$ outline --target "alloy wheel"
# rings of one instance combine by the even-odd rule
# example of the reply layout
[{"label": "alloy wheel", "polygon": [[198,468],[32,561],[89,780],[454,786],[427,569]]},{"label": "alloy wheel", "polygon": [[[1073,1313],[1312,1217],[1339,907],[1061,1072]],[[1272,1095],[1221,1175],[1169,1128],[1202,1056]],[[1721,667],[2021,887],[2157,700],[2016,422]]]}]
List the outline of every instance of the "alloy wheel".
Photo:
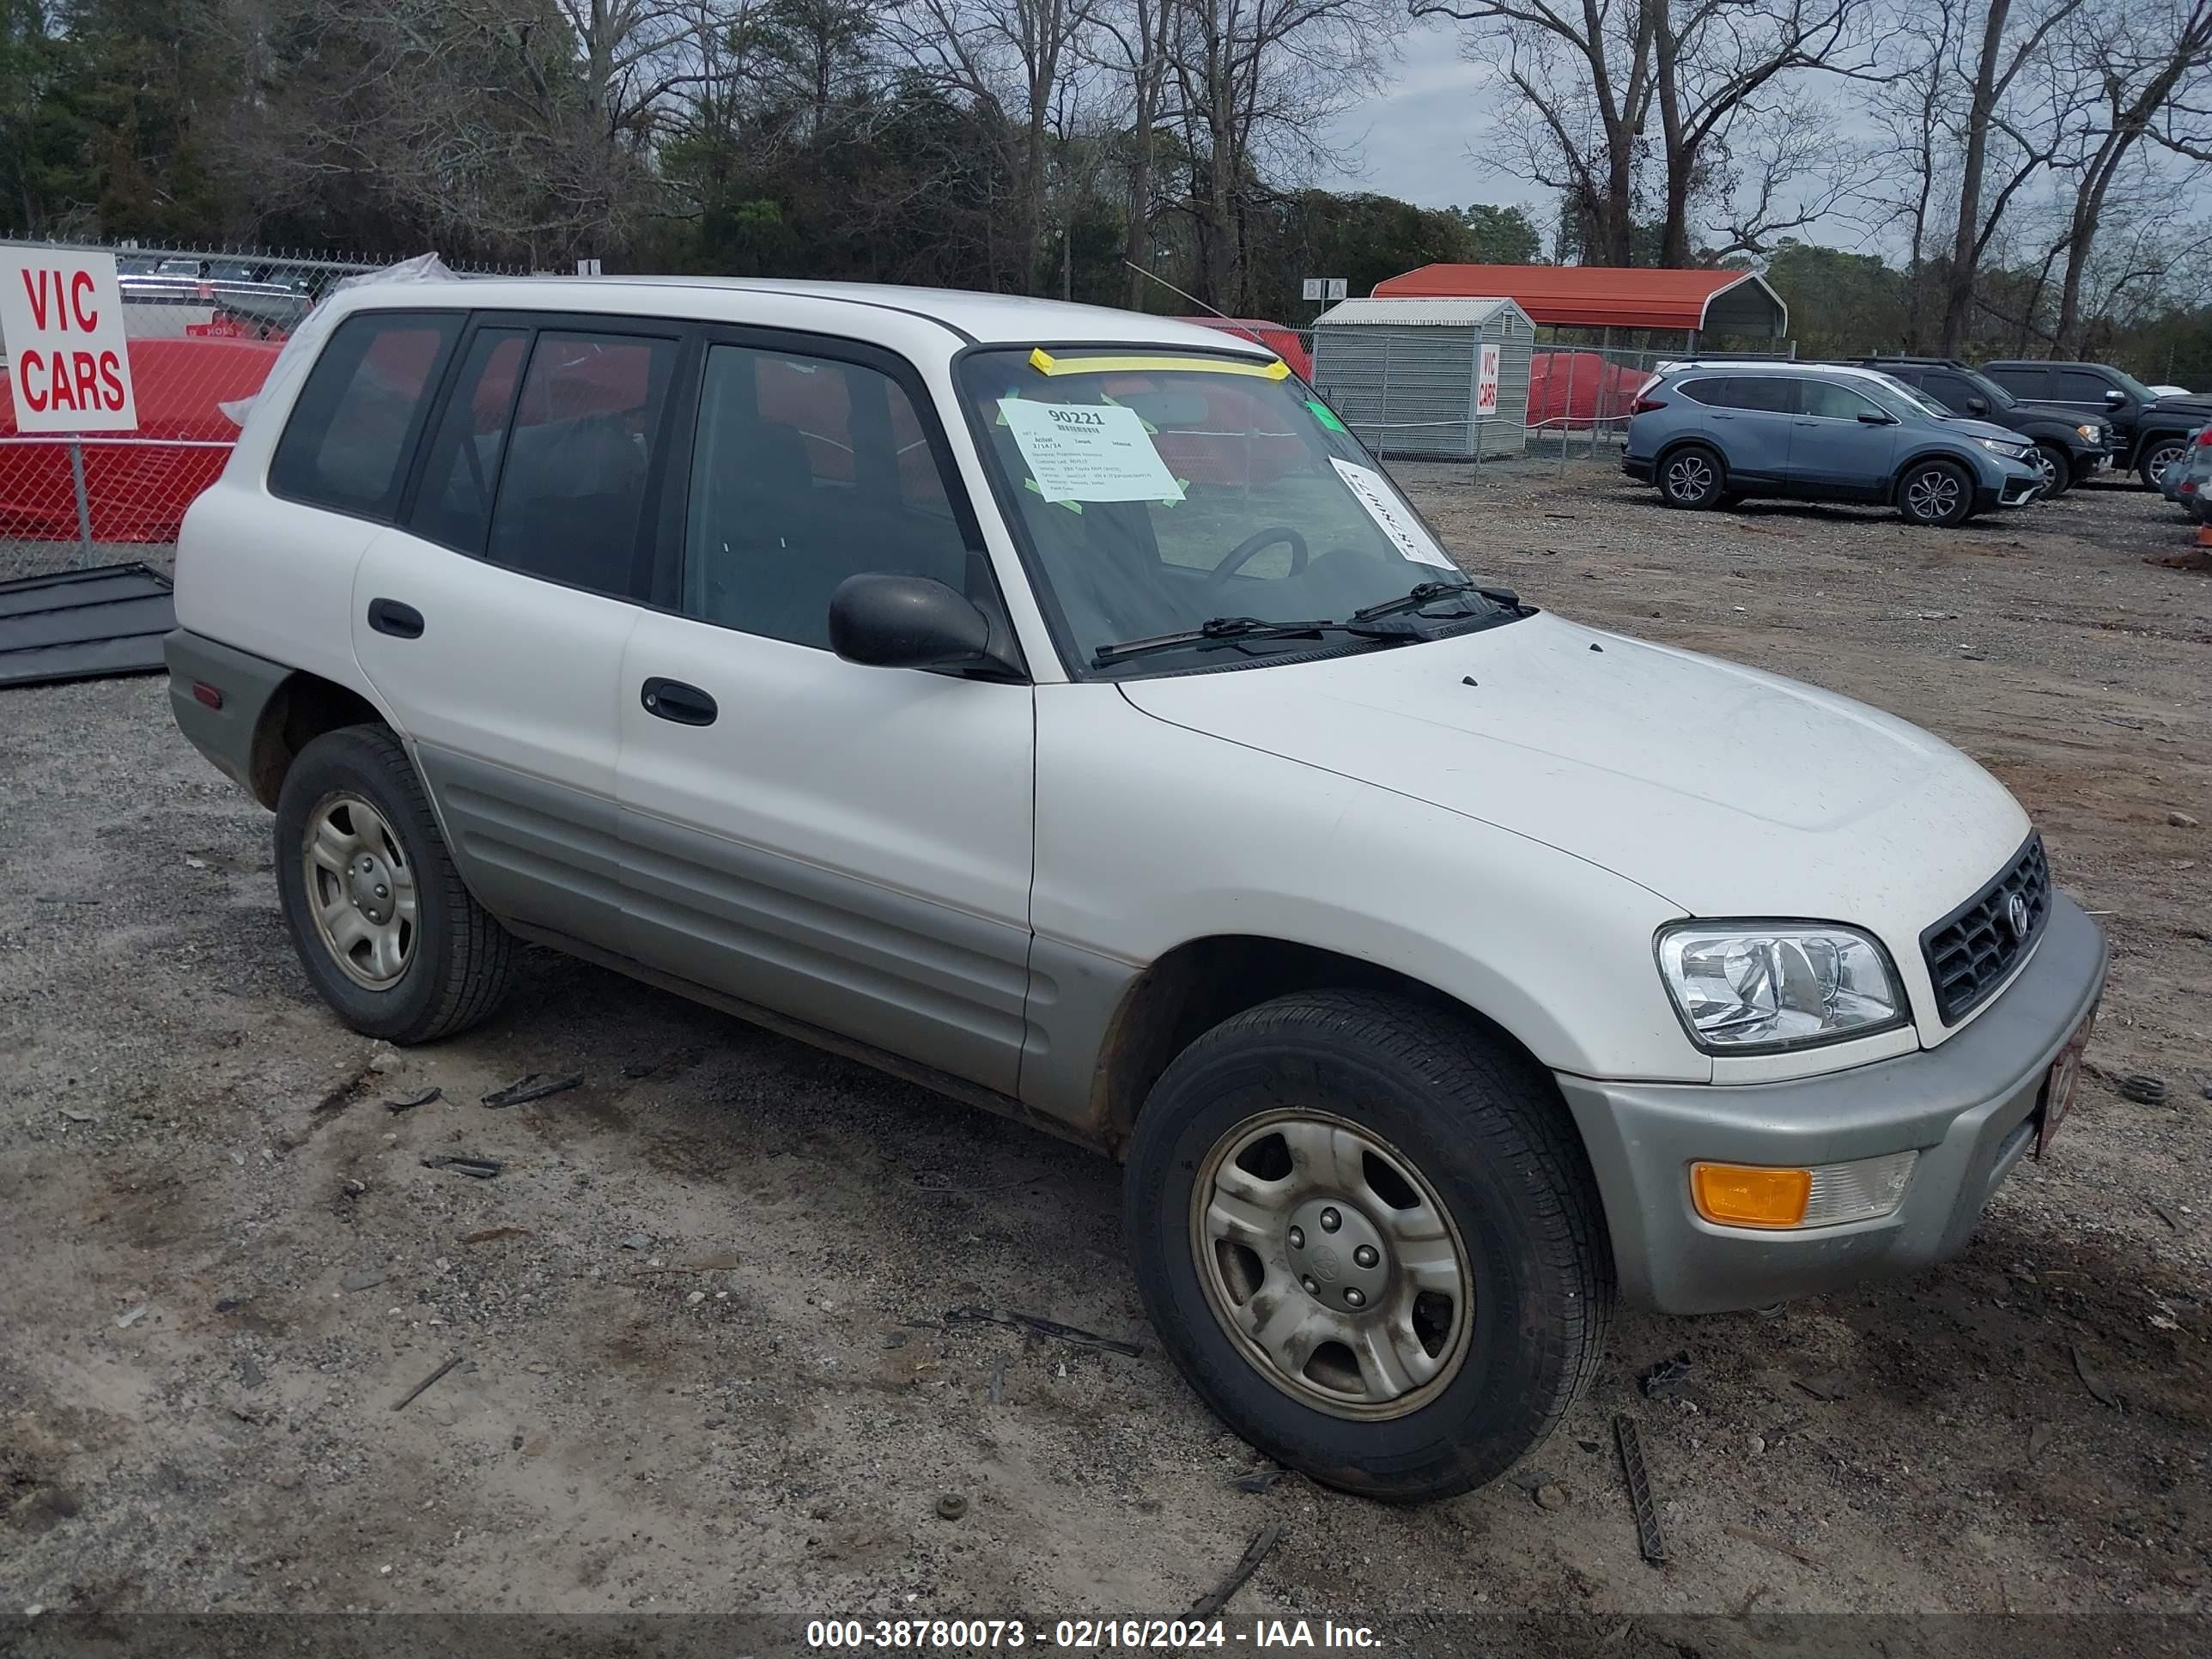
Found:
[{"label": "alloy wheel", "polygon": [[1961,497],[1961,486],[1956,477],[1944,470],[1930,469],[1917,476],[1908,483],[1906,497],[1907,505],[1915,518],[1933,521],[1947,520],[1957,509]]},{"label": "alloy wheel", "polygon": [[1436,1192],[1407,1157],[1358,1123],[1322,1111],[1292,1109],[1266,1113],[1234,1127],[1215,1144],[1193,1189],[1189,1237],[1208,1303],[1224,1332],[1261,1375],[1298,1401],[1339,1417],[1370,1420],[1401,1417],[1429,1402],[1449,1384],[1466,1358],[1474,1317],[1474,1278],[1466,1246]]},{"label": "alloy wheel", "polygon": [[1668,491],[1677,501],[1693,501],[1703,499],[1716,481],[1713,468],[1698,455],[1690,454],[1677,459],[1669,465],[1667,476]]}]

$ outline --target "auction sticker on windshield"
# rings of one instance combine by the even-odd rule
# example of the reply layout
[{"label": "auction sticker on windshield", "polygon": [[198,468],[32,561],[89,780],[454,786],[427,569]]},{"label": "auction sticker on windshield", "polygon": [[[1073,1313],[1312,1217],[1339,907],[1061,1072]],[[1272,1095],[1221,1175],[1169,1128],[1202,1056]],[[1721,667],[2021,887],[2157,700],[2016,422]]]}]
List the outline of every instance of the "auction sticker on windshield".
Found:
[{"label": "auction sticker on windshield", "polygon": [[1332,457],[1332,465],[1368,514],[1408,559],[1450,569],[1457,569],[1450,559],[1419,524],[1394,502],[1387,482],[1374,471]]},{"label": "auction sticker on windshield", "polygon": [[1132,409],[1113,405],[1062,405],[1010,398],[1000,400],[1000,410],[1042,495],[1050,502],[1180,502],[1184,494],[1148,436],[1142,418]]}]

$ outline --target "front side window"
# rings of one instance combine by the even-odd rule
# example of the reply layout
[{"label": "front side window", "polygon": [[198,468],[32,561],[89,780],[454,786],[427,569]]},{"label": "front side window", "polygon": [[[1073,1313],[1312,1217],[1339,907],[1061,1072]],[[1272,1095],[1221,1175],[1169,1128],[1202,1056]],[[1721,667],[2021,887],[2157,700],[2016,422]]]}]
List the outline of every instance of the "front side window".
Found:
[{"label": "front side window", "polygon": [[865,363],[720,343],[708,349],[703,371],[685,532],[681,609],[685,616],[798,644],[827,649],[830,600],[840,584],[852,575],[880,573],[928,576],[981,601],[990,582],[981,554],[972,556],[926,429],[907,392],[888,374]]},{"label": "front side window", "polygon": [[[984,454],[1026,544],[1040,595],[1078,671],[1176,672],[1323,647],[1365,648],[1386,635],[1400,642],[1469,622],[1507,619],[1518,613],[1478,595],[1389,479],[1327,406],[1295,380],[1254,362],[1170,350],[1065,355],[1007,348],[969,353],[960,362],[961,392]],[[1394,611],[1390,632],[1354,617],[1365,608],[1404,599],[1429,582],[1465,589],[1435,605],[1450,618]],[[1305,635],[1259,639],[1254,629],[1291,622],[1327,624]]]},{"label": "front side window", "polygon": [[1808,379],[1802,381],[1802,412],[1808,416],[1831,419],[1856,421],[1862,414],[1878,414],[1881,412],[1870,401],[1850,388],[1823,380]]},{"label": "front side window", "polygon": [[388,520],[397,505],[406,465],[433,391],[464,323],[459,313],[366,312],[339,323],[309,373],[271,459],[268,479],[271,491],[286,498],[372,519]]},{"label": "front side window", "polygon": [[[641,531],[653,453],[678,345],[673,339],[546,330],[535,335],[497,469],[495,499],[484,550],[489,561],[529,575],[617,597],[641,597],[647,586]],[[486,402],[497,401],[497,381],[492,377]],[[495,376],[497,347],[485,373]],[[455,458],[466,471],[465,452]]]}]

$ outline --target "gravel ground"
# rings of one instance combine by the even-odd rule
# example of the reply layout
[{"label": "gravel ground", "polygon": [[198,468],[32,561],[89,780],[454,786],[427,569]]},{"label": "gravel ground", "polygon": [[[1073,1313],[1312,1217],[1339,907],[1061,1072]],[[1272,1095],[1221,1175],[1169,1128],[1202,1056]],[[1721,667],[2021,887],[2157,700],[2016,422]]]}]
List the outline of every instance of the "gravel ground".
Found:
[{"label": "gravel ground", "polygon": [[[1109,1164],[584,965],[538,954],[507,1011],[463,1040],[395,1055],[343,1030],[308,992],[276,916],[267,818],[182,744],[157,678],[0,694],[0,1201],[9,1263],[0,1298],[0,1610],[646,1610],[877,1614],[1181,1613],[1270,1519],[1289,1530],[1234,1606],[1237,1614],[1531,1611],[1577,1617],[1798,1611],[2171,1611],[2212,1607],[2212,1187],[2207,830],[2211,813],[2212,579],[2145,562],[2187,540],[2172,511],[2141,490],[2106,487],[1952,532],[1911,531],[1884,514],[1779,506],[1680,516],[1602,465],[1401,469],[1468,567],[1579,619],[1755,663],[1890,708],[1954,741],[2004,779],[2043,825],[2060,882],[2102,917],[2116,955],[2085,1095],[2050,1162],[2014,1177],[1963,1260],[1913,1279],[1754,1314],[1680,1322],[1624,1316],[1592,1395],[1515,1480],[1446,1504],[1390,1511],[1287,1479],[1257,1494],[1229,1484],[1260,1462],[1202,1410],[1157,1348],[1127,1275]],[[1638,1418],[1674,1559],[1644,1564],[1610,1448],[1613,1413]],[[940,1317],[969,1302],[1029,1310],[1142,1345],[1136,1358]],[[478,1097],[529,1073],[582,1073],[580,1088],[496,1112]],[[437,1152],[505,1159],[492,1182],[423,1166]],[[2166,1079],[2166,1104],[2129,1103],[2111,1084],[2131,1071]],[[1681,1352],[1687,1382],[1652,1401],[1637,1377]],[[455,1352],[464,1360],[401,1412],[393,1404]],[[435,1085],[443,1098],[403,1113],[385,1105]]]}]

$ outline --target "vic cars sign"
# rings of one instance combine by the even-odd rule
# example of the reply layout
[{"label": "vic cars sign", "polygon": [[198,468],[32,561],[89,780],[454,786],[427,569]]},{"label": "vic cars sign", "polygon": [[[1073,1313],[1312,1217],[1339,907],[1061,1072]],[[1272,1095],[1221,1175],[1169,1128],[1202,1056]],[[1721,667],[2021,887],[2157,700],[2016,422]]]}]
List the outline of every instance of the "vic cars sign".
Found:
[{"label": "vic cars sign", "polygon": [[18,431],[44,433],[135,430],[138,425],[113,257],[108,253],[16,248],[0,250],[0,343],[4,345]]}]

